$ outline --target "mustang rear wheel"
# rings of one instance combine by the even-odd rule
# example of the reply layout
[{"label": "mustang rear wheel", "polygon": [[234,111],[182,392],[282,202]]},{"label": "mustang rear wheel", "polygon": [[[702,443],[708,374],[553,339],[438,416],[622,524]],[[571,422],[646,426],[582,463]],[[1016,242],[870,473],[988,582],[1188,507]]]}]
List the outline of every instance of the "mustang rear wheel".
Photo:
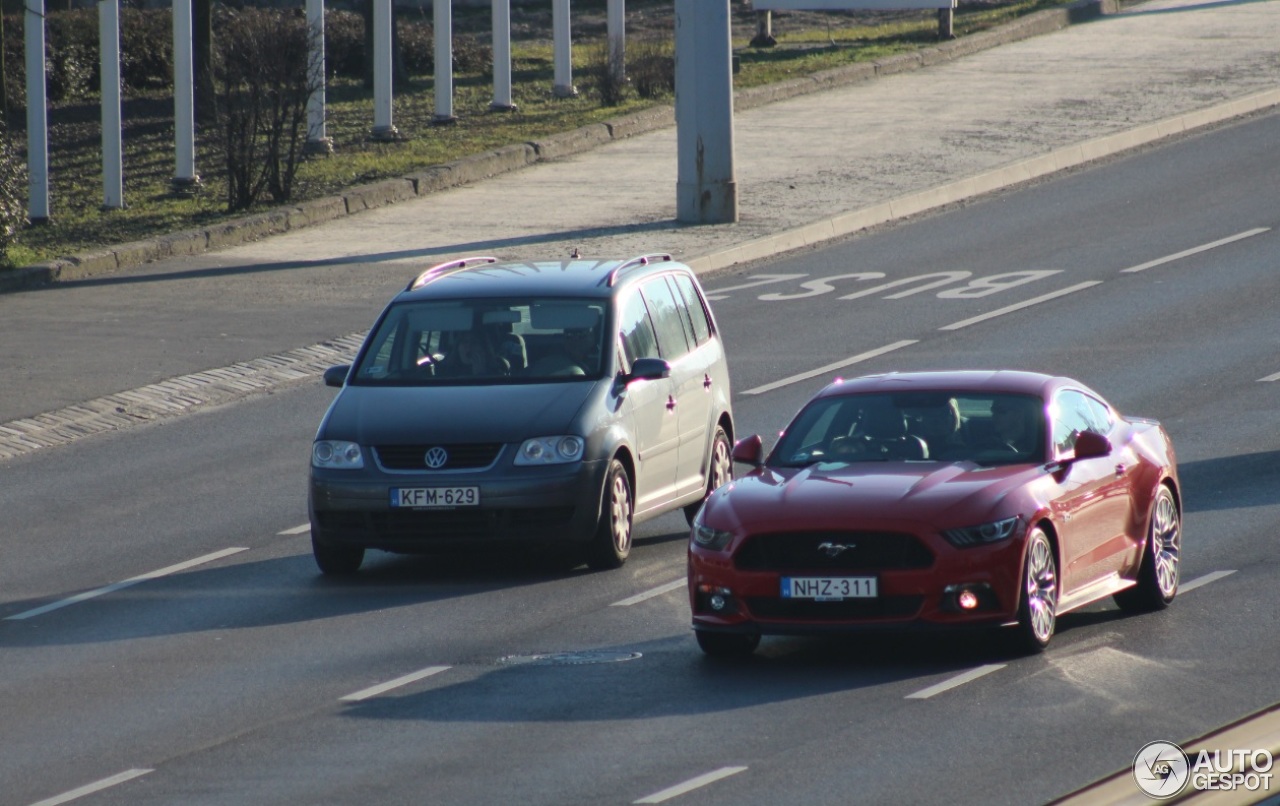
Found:
[{"label": "mustang rear wheel", "polygon": [[318,541],[313,530],[312,537],[313,554],[317,565],[324,575],[345,576],[356,574],[363,561],[365,551],[363,547],[328,544]]},{"label": "mustang rear wheel", "polygon": [[731,446],[727,435],[722,427],[717,427],[714,435],[707,477],[707,483],[704,493],[703,498],[684,507],[684,513],[687,521],[691,526],[693,521],[706,498],[711,492],[732,479],[732,469]]},{"label": "mustang rear wheel", "polygon": [[743,657],[751,654],[759,644],[761,636],[749,634],[719,633],[699,631],[694,631],[701,651],[712,657]]},{"label": "mustang rear wheel", "polygon": [[1169,605],[1176,595],[1180,577],[1181,529],[1180,514],[1171,490],[1162,484],[1153,505],[1150,527],[1135,586],[1116,594],[1113,598],[1121,609],[1131,612],[1146,612],[1163,609]]},{"label": "mustang rear wheel", "polygon": [[1056,625],[1056,610],[1058,598],[1058,576],[1057,563],[1051,543],[1045,533],[1039,527],[1033,527],[1028,536],[1016,632],[1020,648],[1030,652],[1040,652],[1046,648],[1053,636]]},{"label": "mustang rear wheel", "polygon": [[615,458],[611,463],[607,478],[600,520],[587,552],[587,565],[593,569],[604,570],[622,567],[629,555],[632,544],[632,527],[634,502],[631,484],[625,467]]}]

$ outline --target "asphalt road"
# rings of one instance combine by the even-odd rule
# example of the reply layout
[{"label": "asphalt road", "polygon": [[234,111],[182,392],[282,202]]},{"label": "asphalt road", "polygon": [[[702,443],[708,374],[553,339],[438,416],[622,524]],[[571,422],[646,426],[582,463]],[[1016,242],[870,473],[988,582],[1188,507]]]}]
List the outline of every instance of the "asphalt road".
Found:
[{"label": "asphalt road", "polygon": [[1185,501],[1183,593],[1167,612],[1128,618],[1106,604],[1061,618],[1055,643],[1042,657],[1010,658],[993,642],[954,637],[875,636],[852,640],[766,639],[755,657],[737,665],[704,660],[688,630],[682,518],[675,514],[643,525],[632,559],[619,572],[555,571],[497,558],[447,560],[376,555],[351,582],[319,578],[303,531],[308,441],[332,392],[317,383],[3,462],[0,628],[0,804],[29,804],[90,788],[83,803],[636,803],[1043,803],[1126,765],[1147,741],[1189,739],[1280,699],[1275,525],[1280,519],[1280,327],[1275,256],[1280,250],[1280,116],[1272,114],[879,232],[706,279],[729,348],[739,433],[774,434],[809,395],[834,375],[916,368],[999,366],[1058,372],[1082,378],[1128,413],[1163,419],[1179,448]]}]

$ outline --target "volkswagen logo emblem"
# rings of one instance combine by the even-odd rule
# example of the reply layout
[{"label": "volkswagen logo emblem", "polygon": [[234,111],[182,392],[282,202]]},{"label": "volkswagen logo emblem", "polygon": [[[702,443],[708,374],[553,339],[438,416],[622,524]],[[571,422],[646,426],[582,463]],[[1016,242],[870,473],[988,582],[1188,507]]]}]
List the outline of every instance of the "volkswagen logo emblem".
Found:
[{"label": "volkswagen logo emblem", "polygon": [[828,557],[833,558],[850,549],[856,548],[856,544],[842,544],[827,542],[823,542],[817,547],[819,551],[824,553]]},{"label": "volkswagen logo emblem", "polygon": [[424,459],[426,466],[431,469],[438,469],[444,466],[448,460],[448,452],[442,447],[437,446],[429,449],[426,453]]}]

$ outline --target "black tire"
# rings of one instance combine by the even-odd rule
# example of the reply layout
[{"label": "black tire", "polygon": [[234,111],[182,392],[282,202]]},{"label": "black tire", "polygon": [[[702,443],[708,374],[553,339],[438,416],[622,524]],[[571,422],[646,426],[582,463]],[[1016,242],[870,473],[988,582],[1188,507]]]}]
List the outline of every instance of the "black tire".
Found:
[{"label": "black tire", "polygon": [[1151,612],[1166,608],[1176,596],[1180,579],[1181,523],[1180,513],[1171,490],[1163,484],[1158,491],[1153,505],[1143,558],[1138,571],[1136,585],[1117,594],[1113,598],[1118,607],[1127,612]]},{"label": "black tire", "polygon": [[714,632],[695,631],[696,639],[701,650],[709,656],[717,658],[739,658],[751,655],[760,643],[760,636],[755,634],[718,633]]},{"label": "black tire", "polygon": [[321,572],[326,575],[335,576],[348,576],[353,575],[359,570],[364,558],[365,551],[364,547],[337,545],[325,543],[318,541],[313,530],[312,537],[312,546],[314,559]]},{"label": "black tire", "polygon": [[1045,533],[1038,527],[1033,527],[1027,537],[1019,599],[1018,622],[1014,630],[1015,648],[1023,652],[1032,654],[1041,652],[1050,644],[1056,625],[1056,609],[1059,593],[1058,567],[1052,544]]},{"label": "black tire", "polygon": [[723,427],[717,426],[715,430],[707,472],[707,484],[702,498],[696,502],[688,505],[683,508],[687,523],[691,526],[704,501],[715,489],[733,478],[732,446]]},{"label": "black tire", "polygon": [[628,557],[632,546],[632,534],[634,499],[630,478],[621,462],[614,458],[610,465],[603,494],[599,524],[587,549],[586,562],[591,569],[608,570],[621,567]]}]

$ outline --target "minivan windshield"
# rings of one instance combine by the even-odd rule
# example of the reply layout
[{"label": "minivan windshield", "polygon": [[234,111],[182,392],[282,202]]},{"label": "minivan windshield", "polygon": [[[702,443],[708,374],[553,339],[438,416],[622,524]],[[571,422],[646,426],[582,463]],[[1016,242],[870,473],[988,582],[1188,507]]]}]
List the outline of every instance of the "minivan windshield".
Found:
[{"label": "minivan windshield", "polygon": [[355,385],[432,385],[558,382],[599,378],[603,373],[607,300],[592,298],[546,298],[405,301],[391,306],[380,321],[349,380]]}]

